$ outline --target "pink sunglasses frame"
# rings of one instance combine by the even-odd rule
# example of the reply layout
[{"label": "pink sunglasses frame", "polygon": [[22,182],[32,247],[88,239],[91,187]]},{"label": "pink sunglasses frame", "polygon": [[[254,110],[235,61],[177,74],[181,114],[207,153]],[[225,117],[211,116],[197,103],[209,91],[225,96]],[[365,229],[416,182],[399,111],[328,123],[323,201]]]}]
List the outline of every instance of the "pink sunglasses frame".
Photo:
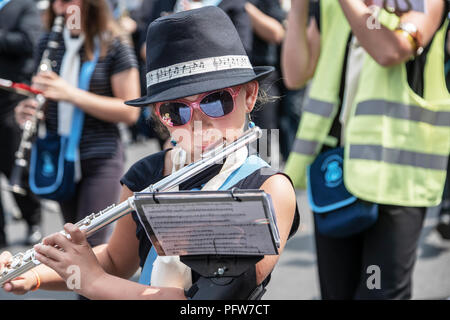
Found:
[{"label": "pink sunglasses frame", "polygon": [[[210,118],[215,119],[221,118],[229,115],[233,113],[235,109],[236,105],[236,98],[239,94],[243,85],[237,85],[239,86],[225,88],[207,92],[201,93],[195,101],[191,101],[186,99],[179,99],[171,100],[160,102],[155,103],[155,111],[161,121],[166,125],[170,127],[182,127],[187,125],[191,122],[194,110],[192,109],[198,109],[204,114]],[[203,99],[207,96],[222,91],[227,91],[232,96],[233,104],[233,108],[231,112],[221,117],[212,117],[208,115],[201,109],[200,104]],[[181,103],[187,106],[191,109],[190,117],[187,123],[180,125],[175,126],[169,123],[161,116],[160,111],[160,106],[167,103]]]}]

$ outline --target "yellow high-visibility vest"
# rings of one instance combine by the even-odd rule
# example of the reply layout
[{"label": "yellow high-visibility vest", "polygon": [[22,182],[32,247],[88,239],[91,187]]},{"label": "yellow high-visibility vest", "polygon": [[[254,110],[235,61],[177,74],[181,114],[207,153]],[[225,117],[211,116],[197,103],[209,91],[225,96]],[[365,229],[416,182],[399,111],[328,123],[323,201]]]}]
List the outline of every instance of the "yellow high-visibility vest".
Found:
[{"label": "yellow high-visibility vest", "polygon": [[[450,149],[450,96],[445,84],[444,65],[444,44],[447,21],[435,35],[428,54],[424,72],[424,98],[420,97],[410,88],[404,63],[391,67],[380,66],[371,56],[366,53],[358,84],[357,92],[353,102],[345,134],[344,181],[348,190],[358,198],[376,203],[409,206],[435,206],[441,201]],[[320,4],[321,10],[321,52],[307,100],[303,108],[301,120],[292,151],[287,162],[285,171],[292,179],[297,188],[306,188],[306,169],[314,160],[324,143],[327,144],[329,131],[337,114],[340,103],[339,94],[347,44],[351,30],[338,1],[332,0],[322,0]],[[383,10],[379,18],[384,26],[394,30],[398,23],[398,17]]]}]

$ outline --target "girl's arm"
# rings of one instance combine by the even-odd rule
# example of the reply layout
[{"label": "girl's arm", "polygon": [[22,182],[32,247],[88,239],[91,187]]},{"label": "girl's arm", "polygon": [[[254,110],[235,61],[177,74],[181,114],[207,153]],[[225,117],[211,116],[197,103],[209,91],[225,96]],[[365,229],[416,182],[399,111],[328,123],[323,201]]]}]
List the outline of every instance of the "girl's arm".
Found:
[{"label": "girl's arm", "polygon": [[101,120],[114,123],[123,122],[128,125],[132,125],[137,121],[140,112],[140,108],[125,105],[124,101],[134,99],[140,97],[140,90],[139,73],[136,68],[132,68],[113,75],[111,78],[111,84],[113,93],[116,98],[100,96],[80,89],[77,89],[72,98],[72,103],[78,106],[87,113]]},{"label": "girl's arm", "polygon": [[[139,267],[139,251],[138,253],[139,243],[136,237],[136,224],[130,213],[124,217],[118,220],[107,246],[102,250],[97,250],[94,248],[97,258],[101,261],[101,265],[107,273],[123,278],[127,279],[134,275],[134,274]],[[122,188],[120,199],[120,203],[127,200],[133,193],[129,188],[124,185]]]},{"label": "girl's arm", "polygon": [[277,224],[279,230],[281,243],[279,250],[279,255],[275,256],[266,256],[256,264],[256,270],[257,284],[260,284],[271,273],[277,262],[286,244],[293,221],[296,207],[296,197],[294,189],[293,189],[290,181],[284,175],[275,175],[266,180],[260,189],[271,195],[276,216]]},{"label": "girl's arm", "polygon": [[33,84],[44,88],[43,93],[46,98],[56,101],[66,101],[75,105],[88,114],[98,119],[108,122],[116,123],[121,122],[131,125],[135,123],[139,117],[140,109],[138,108],[125,105],[124,101],[133,99],[140,96],[140,89],[139,74],[137,68],[131,68],[115,74],[111,78],[111,84],[114,97],[101,96],[78,88],[70,85],[63,79],[54,72],[39,73],[37,76],[33,77]]}]

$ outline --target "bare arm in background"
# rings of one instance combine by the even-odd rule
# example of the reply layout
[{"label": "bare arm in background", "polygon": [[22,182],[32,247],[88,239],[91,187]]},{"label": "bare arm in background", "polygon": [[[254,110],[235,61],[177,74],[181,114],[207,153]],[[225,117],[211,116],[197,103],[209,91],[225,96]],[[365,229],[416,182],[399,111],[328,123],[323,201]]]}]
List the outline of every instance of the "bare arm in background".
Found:
[{"label": "bare arm in background", "polygon": [[302,88],[313,75],[316,67],[320,52],[320,34],[315,19],[311,19],[308,25],[309,0],[292,0],[291,10],[288,15],[288,21],[285,40],[282,47],[281,64],[284,82],[287,88],[292,89],[297,89]]},{"label": "bare arm in background", "polygon": [[247,2],[245,8],[250,18],[253,30],[260,38],[268,42],[268,43],[279,44],[283,41],[285,35],[285,31],[283,25],[279,21],[264,13],[251,3]]}]

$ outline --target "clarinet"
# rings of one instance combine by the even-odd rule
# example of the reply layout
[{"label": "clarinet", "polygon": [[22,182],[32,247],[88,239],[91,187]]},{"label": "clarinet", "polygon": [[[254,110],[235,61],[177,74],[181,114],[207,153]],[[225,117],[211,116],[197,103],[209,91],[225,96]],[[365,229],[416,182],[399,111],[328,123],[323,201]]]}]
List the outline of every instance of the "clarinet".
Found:
[{"label": "clarinet", "polygon": [[[25,122],[21,139],[18,150],[15,154],[15,160],[11,175],[9,182],[9,190],[17,194],[26,195],[26,189],[23,185],[23,175],[29,164],[29,156],[32,145],[32,141],[36,134],[39,122],[39,120],[43,118],[43,111],[46,100],[41,93],[37,93],[34,97],[37,102],[37,106],[35,114],[30,119]],[[60,40],[62,37],[62,33],[64,26],[64,16],[56,16],[54,21],[46,48],[44,52],[39,65],[38,72],[51,71],[55,69],[57,65],[56,58],[56,52],[59,47]]]},{"label": "clarinet", "polygon": [[[217,163],[224,161],[227,157],[241,148],[245,147],[262,136],[262,132],[260,128],[256,126],[244,132],[237,140],[230,143],[225,143],[202,155],[202,159],[192,163],[180,169],[172,174],[143,190],[142,192],[154,193],[168,191]],[[117,205],[114,204],[99,212],[91,214],[75,224],[81,230],[85,231],[86,236],[88,237],[103,227],[119,219],[135,210],[134,201],[135,194],[126,200]],[[19,253],[13,256],[0,273],[0,287],[41,263],[35,259],[35,250],[32,248],[23,253]],[[63,231],[59,231],[64,235],[70,239],[70,235]]]}]

